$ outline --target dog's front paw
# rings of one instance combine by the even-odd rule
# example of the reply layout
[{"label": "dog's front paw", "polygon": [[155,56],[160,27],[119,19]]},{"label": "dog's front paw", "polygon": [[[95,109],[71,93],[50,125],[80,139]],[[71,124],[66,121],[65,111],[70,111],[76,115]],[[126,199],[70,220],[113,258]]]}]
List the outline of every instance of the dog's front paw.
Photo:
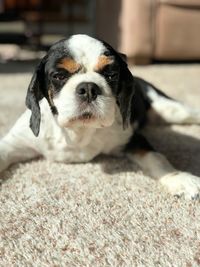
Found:
[{"label": "dog's front paw", "polygon": [[172,194],[178,196],[182,196],[182,195],[187,199],[199,199],[200,197],[200,177],[198,177],[186,172],[175,172],[165,176],[160,179],[161,184]]}]

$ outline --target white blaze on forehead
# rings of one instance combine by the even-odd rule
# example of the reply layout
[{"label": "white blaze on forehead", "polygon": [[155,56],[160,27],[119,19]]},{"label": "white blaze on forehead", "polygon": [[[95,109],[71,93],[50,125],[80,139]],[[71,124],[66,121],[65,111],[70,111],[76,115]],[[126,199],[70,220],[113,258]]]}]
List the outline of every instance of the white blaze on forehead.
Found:
[{"label": "white blaze on forehead", "polygon": [[98,61],[99,56],[103,54],[103,53],[106,49],[102,42],[96,39],[86,35],[82,34],[76,34],[78,35],[74,35],[67,41],[66,42],[72,56],[78,63],[83,65],[89,69],[92,69]]}]

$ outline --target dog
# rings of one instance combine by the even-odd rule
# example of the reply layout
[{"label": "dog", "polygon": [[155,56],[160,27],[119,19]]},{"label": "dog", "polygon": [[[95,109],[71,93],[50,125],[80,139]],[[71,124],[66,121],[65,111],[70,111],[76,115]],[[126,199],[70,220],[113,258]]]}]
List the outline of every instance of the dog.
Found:
[{"label": "dog", "polygon": [[149,114],[156,113],[168,123],[185,124],[200,124],[200,111],[192,109],[167,96],[150,83],[132,75],[127,65],[124,55],[117,52],[110,45],[105,42],[86,35],[78,34],[62,40],[53,45],[38,65],[34,73],[27,91],[26,101],[27,109],[17,121],[11,130],[0,142],[0,173],[14,163],[32,159],[42,155],[47,159],[52,161],[69,163],[88,162],[99,154],[118,155],[126,156],[135,163],[146,173],[161,184],[171,194],[191,199],[196,199],[200,197],[200,178],[189,173],[176,170],[163,155],[157,152],[141,133],[142,130],[147,123]]}]

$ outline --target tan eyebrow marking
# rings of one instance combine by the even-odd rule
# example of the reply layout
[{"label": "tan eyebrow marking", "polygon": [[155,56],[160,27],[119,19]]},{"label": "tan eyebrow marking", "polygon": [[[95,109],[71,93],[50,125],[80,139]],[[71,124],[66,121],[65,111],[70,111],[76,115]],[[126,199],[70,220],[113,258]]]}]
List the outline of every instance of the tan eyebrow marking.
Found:
[{"label": "tan eyebrow marking", "polygon": [[102,70],[105,66],[110,64],[113,63],[113,59],[110,57],[103,55],[101,55],[98,60],[98,62],[95,67],[94,69],[95,71],[99,71]]},{"label": "tan eyebrow marking", "polygon": [[63,58],[57,66],[57,67],[66,69],[69,73],[74,73],[80,69],[81,65],[76,62],[76,61],[70,58],[66,58],[68,57],[64,58]]}]

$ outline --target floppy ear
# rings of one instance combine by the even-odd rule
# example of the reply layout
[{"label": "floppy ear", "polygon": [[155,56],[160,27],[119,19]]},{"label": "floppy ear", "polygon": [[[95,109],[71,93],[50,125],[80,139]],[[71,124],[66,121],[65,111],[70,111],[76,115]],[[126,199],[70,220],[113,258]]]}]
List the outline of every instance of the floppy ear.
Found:
[{"label": "floppy ear", "polygon": [[118,53],[118,54],[123,61],[127,62],[127,55],[123,53],[119,52]]},{"label": "floppy ear", "polygon": [[123,121],[123,128],[126,129],[129,125],[131,120],[132,114],[132,99],[134,94],[135,88],[134,83],[134,79],[131,73],[128,68],[127,64],[123,59],[122,61],[121,55],[119,55],[120,59],[120,71],[119,84],[117,96],[117,99],[122,117]]},{"label": "floppy ear", "polygon": [[31,111],[32,112],[30,120],[30,127],[33,132],[35,136],[38,136],[40,128],[41,115],[40,110],[39,102],[45,95],[45,75],[44,68],[46,61],[46,57],[44,57],[38,65],[34,73],[30,83],[28,89],[26,97],[26,105]]},{"label": "floppy ear", "polygon": [[122,116],[123,122],[123,128],[126,129],[129,125],[131,121],[131,117],[133,117],[132,110],[132,101],[135,90],[135,85],[134,78],[128,68],[127,61],[127,56],[124,54],[118,52],[114,49],[107,43],[106,42],[101,40],[101,41],[108,50],[109,51],[115,56],[119,63],[120,68],[119,81],[116,97],[117,97],[117,103],[119,106],[120,112]]}]

